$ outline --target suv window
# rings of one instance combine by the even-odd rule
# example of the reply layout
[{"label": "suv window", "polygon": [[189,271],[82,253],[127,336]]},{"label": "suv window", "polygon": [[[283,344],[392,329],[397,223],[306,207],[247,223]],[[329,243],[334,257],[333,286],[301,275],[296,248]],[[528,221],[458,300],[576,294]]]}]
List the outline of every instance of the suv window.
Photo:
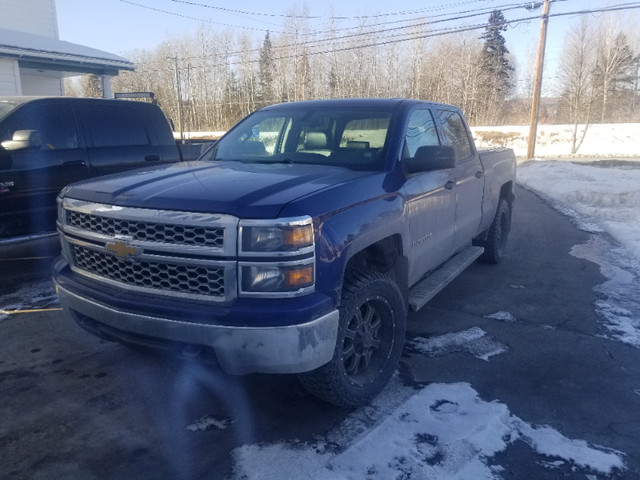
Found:
[{"label": "suv window", "polygon": [[3,124],[0,130],[0,141],[11,140],[15,131],[20,130],[38,130],[42,149],[49,150],[77,148],[79,144],[75,119],[71,105],[30,105],[17,112],[15,116]]},{"label": "suv window", "polygon": [[105,147],[126,146],[149,145],[149,138],[138,113],[135,109],[124,105],[98,105],[83,109],[83,122],[94,147]]},{"label": "suv window", "polygon": [[465,124],[461,116],[458,112],[447,110],[439,110],[438,113],[442,123],[444,136],[443,141],[444,145],[452,146],[456,153],[457,160],[463,160],[471,156],[472,150]]}]

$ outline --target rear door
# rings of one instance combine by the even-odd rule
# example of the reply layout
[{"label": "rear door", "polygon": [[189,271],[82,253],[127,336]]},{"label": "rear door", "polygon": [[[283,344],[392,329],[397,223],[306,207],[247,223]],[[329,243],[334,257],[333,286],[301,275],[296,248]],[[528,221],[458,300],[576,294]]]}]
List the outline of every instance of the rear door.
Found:
[{"label": "rear door", "polygon": [[60,190],[70,183],[89,177],[87,150],[79,136],[74,111],[70,104],[55,101],[50,103],[40,102],[25,105],[4,121],[0,129],[0,141],[11,140],[15,132],[21,130],[36,131],[32,136],[34,140],[31,146],[14,150],[3,150],[2,155],[11,159],[9,168],[0,172],[0,181],[3,186],[0,190],[1,217],[0,222],[0,236],[9,237],[55,230],[56,208],[56,197]]},{"label": "rear door", "polygon": [[483,168],[470,136],[466,123],[459,112],[453,109],[437,109],[442,131],[442,141],[444,145],[452,146],[456,154],[455,191],[456,212],[455,217],[455,225],[454,248],[456,250],[470,243],[472,239],[478,232],[482,215],[482,200],[484,184]]},{"label": "rear door", "polygon": [[89,159],[95,174],[100,175],[119,172],[161,163],[164,159],[163,151],[152,139],[151,135],[137,110],[123,100],[118,103],[111,102],[83,104],[79,106],[81,125],[87,138]]},{"label": "rear door", "polygon": [[[409,176],[404,187],[406,202],[406,213],[409,223],[409,285],[414,284],[427,272],[437,266],[452,253],[454,237],[455,211],[455,193],[453,189],[455,182],[455,169],[443,169],[417,173]],[[413,157],[420,146],[439,146],[441,144],[432,113],[429,109],[419,108],[410,113],[404,141],[403,159]]]}]

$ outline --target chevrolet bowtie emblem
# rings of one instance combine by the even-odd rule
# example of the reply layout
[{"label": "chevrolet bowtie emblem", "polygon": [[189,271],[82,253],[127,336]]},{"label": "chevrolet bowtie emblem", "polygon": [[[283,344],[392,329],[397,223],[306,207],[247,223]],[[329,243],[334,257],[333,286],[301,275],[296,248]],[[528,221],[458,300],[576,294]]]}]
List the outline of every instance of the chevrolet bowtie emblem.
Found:
[{"label": "chevrolet bowtie emblem", "polygon": [[137,247],[131,246],[128,244],[127,240],[121,240],[117,239],[112,243],[107,243],[105,249],[113,253],[117,256],[123,258],[131,256],[135,256],[139,250]]}]

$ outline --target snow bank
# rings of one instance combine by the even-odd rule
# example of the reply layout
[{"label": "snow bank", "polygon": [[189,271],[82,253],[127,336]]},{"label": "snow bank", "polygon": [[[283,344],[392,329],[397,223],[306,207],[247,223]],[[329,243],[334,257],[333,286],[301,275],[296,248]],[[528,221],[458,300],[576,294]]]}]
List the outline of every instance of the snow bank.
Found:
[{"label": "snow bank", "polygon": [[[640,124],[595,124],[589,126],[584,141],[577,152],[577,156],[618,157],[640,157]],[[529,126],[497,126],[495,127],[473,127],[471,130],[478,148],[486,148],[507,147],[513,149],[517,157],[526,158],[528,145]],[[571,157],[571,130],[569,125],[539,125],[537,129],[537,137],[535,153],[537,157]],[[584,129],[581,125],[579,133]]]},{"label": "snow bank", "polygon": [[521,164],[518,168],[517,182],[562,205],[565,213],[574,218],[583,229],[587,229],[586,224],[594,223],[610,234],[619,242],[627,247],[640,262],[640,163],[635,164],[631,162],[626,166],[614,166],[608,167],[606,163],[596,162],[585,164],[578,164],[570,162],[546,161],[532,161]]}]

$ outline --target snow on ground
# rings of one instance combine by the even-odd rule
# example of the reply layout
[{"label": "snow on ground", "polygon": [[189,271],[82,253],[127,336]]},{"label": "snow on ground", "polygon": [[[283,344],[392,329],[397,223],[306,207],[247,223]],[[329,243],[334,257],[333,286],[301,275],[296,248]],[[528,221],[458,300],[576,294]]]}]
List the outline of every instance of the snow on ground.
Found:
[{"label": "snow on ground", "polygon": [[46,308],[58,305],[58,299],[51,279],[38,282],[29,284],[21,287],[18,291],[8,294],[0,295],[0,321],[7,319],[14,312],[29,310]]},{"label": "snow on ground", "polygon": [[415,349],[424,356],[433,357],[458,352],[464,352],[469,353],[477,358],[488,361],[490,357],[506,352],[508,347],[490,336],[485,331],[478,327],[473,327],[469,329],[461,332],[451,333],[436,337],[425,338],[419,337],[414,339],[407,344],[407,349]]},{"label": "snow on ground", "polygon": [[[493,462],[493,457],[516,441],[521,440],[537,453],[548,457],[544,464],[546,468],[557,469],[565,467],[584,471],[585,475],[592,473],[607,475],[624,468],[623,453],[568,438],[550,427],[532,426],[510,413],[507,406],[497,401],[487,402],[480,399],[476,391],[466,383],[432,384],[412,395],[390,412],[385,405],[385,394],[372,403],[367,414],[377,416],[378,423],[360,437],[342,442],[335,435],[317,439],[313,444],[277,443],[266,445],[246,445],[234,450],[234,479],[322,479],[345,480],[401,478],[415,480],[488,480],[499,479],[502,468]],[[390,390],[397,393],[411,389],[394,385]]]},{"label": "snow on ground", "polygon": [[[638,132],[640,127],[638,124],[595,124],[589,126],[583,142],[577,152],[578,156],[595,157],[640,157],[640,144]],[[476,144],[480,148],[508,147],[513,149],[518,158],[527,158],[529,126],[493,126],[491,127],[471,127]],[[535,153],[537,157],[571,157],[571,129],[569,125],[539,125],[537,129],[537,139]],[[578,132],[582,133],[584,127],[580,126]]]}]

